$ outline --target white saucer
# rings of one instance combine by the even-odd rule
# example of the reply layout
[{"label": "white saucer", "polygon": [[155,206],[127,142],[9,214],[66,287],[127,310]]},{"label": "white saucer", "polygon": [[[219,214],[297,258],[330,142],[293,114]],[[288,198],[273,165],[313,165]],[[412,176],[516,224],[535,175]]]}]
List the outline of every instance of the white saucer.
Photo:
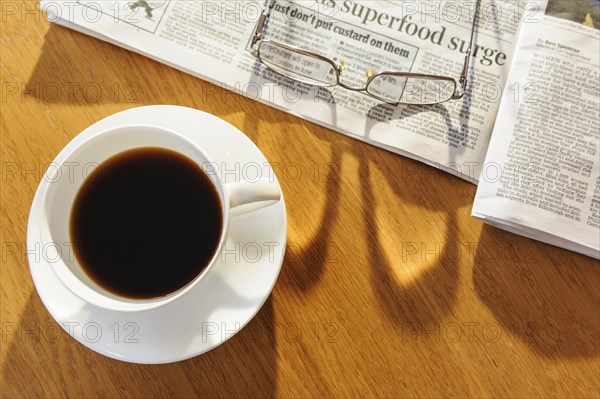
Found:
[{"label": "white saucer", "polygon": [[[154,310],[145,312],[114,312],[89,305],[70,292],[58,279],[51,269],[53,256],[46,243],[40,243],[40,215],[41,197],[48,184],[43,179],[34,197],[28,223],[27,243],[31,273],[38,293],[51,315],[74,338],[92,350],[112,358],[134,363],[167,363],[188,359],[213,349],[228,339],[248,323],[260,309],[270,294],[280,271],[284,256],[287,230],[286,212],[283,197],[277,204],[231,217],[225,255],[207,276],[187,295],[179,300]],[[128,110],[108,117],[89,127],[69,143],[54,162],[60,162],[63,154],[81,141],[101,131],[123,124],[147,124],[161,126],[182,133],[189,139],[198,143],[220,167],[227,167],[228,171],[240,170],[239,175],[256,173],[256,165],[260,165],[265,176],[272,172],[260,150],[241,132],[219,118],[194,109],[174,106],[147,106]],[[226,182],[237,180],[235,172],[226,175]]]}]

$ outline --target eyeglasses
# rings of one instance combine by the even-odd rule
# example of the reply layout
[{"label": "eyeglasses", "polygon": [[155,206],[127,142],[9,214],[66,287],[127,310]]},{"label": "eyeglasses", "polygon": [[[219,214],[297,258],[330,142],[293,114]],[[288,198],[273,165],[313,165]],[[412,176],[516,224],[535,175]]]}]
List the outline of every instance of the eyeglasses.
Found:
[{"label": "eyeglasses", "polygon": [[332,87],[338,85],[348,90],[364,93],[382,101],[392,104],[411,104],[428,105],[440,103],[453,99],[459,99],[463,97],[467,86],[467,77],[473,44],[476,22],[479,12],[481,0],[477,0],[471,29],[470,42],[465,58],[463,68],[459,79],[448,76],[401,72],[393,70],[376,71],[372,70],[367,73],[368,78],[364,87],[353,87],[340,81],[340,76],[343,76],[345,67],[343,59],[338,66],[333,60],[318,54],[293,46],[269,40],[263,40],[266,23],[273,7],[274,0],[266,0],[255,32],[251,41],[252,54],[270,69],[282,75],[300,82],[322,87]]}]

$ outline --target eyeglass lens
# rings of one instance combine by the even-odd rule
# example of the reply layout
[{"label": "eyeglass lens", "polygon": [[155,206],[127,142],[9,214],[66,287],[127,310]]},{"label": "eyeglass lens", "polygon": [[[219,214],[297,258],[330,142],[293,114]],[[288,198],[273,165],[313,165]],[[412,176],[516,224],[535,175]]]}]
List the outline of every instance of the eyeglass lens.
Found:
[{"label": "eyeglass lens", "polygon": [[274,42],[262,42],[259,49],[259,55],[262,62],[269,67],[282,75],[307,83],[320,86],[335,86],[337,83],[337,76],[335,68],[332,64],[314,55],[303,53]]},{"label": "eyeglass lens", "polygon": [[375,76],[371,79],[367,87],[367,92],[375,97],[387,102],[394,103],[419,104],[433,104],[446,101],[452,98],[456,88],[455,82],[451,80],[432,77],[424,78],[392,73],[384,73]]}]

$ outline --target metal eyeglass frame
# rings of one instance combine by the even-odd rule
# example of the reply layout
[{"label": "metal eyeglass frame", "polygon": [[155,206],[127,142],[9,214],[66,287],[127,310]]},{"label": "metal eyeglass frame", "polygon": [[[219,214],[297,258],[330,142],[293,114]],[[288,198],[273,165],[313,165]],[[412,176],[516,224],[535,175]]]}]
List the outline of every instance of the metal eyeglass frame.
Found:
[{"label": "metal eyeglass frame", "polygon": [[[270,40],[263,40],[265,28],[271,12],[272,6],[276,0],[266,0],[255,31],[251,41],[251,54],[263,62],[260,56],[260,48],[262,43],[271,43],[282,48],[321,60],[331,65],[336,74],[336,84],[346,89],[352,91],[361,92],[370,96],[391,104],[399,104],[402,102],[391,103],[387,100],[368,92],[369,84],[378,76],[384,74],[408,78],[413,78],[427,80],[442,80],[454,83],[454,92],[450,98],[440,101],[428,103],[430,105],[444,102],[454,99],[461,99],[465,93],[468,80],[468,73],[475,32],[481,4],[481,0],[476,0],[476,5],[471,30],[469,46],[466,53],[462,71],[459,79],[448,76],[404,72],[393,70],[386,70],[378,71],[369,77],[364,87],[355,87],[347,85],[340,81],[340,76],[343,66],[339,66],[332,60],[319,54],[314,53],[297,47]],[[291,79],[317,86],[328,87],[336,85],[321,84],[311,81],[304,81],[295,77],[282,74]],[[274,72],[281,74],[279,71]],[[267,64],[265,65],[271,69]]]}]

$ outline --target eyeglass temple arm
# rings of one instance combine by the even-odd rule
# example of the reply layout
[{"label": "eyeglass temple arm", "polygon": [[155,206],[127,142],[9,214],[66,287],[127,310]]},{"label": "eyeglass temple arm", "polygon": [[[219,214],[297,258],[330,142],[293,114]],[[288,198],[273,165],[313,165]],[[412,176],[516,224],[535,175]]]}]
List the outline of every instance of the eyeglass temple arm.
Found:
[{"label": "eyeglass temple arm", "polygon": [[265,4],[264,4],[262,13],[257,24],[256,30],[252,38],[251,45],[251,49],[262,39],[263,35],[263,31],[268,17],[270,13],[270,8],[269,4],[271,0],[265,0]]},{"label": "eyeglass temple arm", "polygon": [[471,57],[474,38],[475,29],[478,20],[481,2],[481,0],[477,0],[475,11],[473,18],[470,40],[470,42],[465,58],[463,69],[460,77],[459,82],[461,86],[461,91],[453,96],[453,98],[462,98],[465,92],[468,80],[469,65]]}]

